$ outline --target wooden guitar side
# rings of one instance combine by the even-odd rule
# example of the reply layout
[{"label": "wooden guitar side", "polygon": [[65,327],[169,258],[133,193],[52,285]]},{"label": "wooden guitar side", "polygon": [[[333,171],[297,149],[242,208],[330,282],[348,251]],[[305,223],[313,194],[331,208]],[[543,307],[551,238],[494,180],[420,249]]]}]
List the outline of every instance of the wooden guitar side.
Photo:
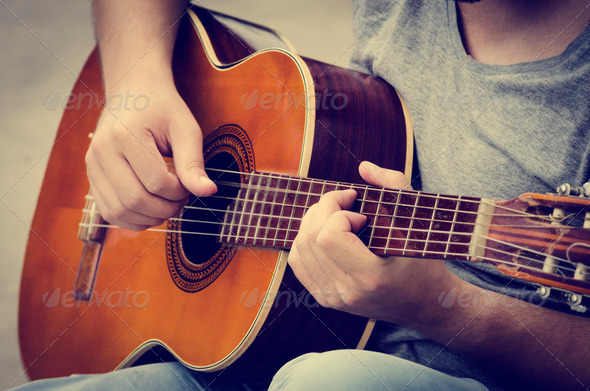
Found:
[{"label": "wooden guitar side", "polygon": [[[306,352],[363,347],[370,332],[367,319],[316,306],[307,294],[307,305],[288,304],[284,297],[305,291],[286,264],[288,254],[276,250],[239,248],[223,273],[212,284],[197,292],[182,291],[172,280],[167,261],[167,234],[159,232],[133,232],[109,228],[107,232],[91,301],[76,301],[72,293],[79,266],[83,244],[76,235],[89,186],[85,175],[84,156],[102,107],[97,101],[94,105],[78,105],[65,111],[59,127],[35,213],[27,247],[20,294],[19,337],[24,366],[32,379],[82,373],[98,373],[133,364],[142,353],[160,345],[186,365],[196,370],[217,371],[250,382],[265,382],[284,362]],[[207,136],[224,125],[235,124],[247,132],[254,153],[255,169],[360,183],[356,168],[363,159],[388,167],[409,172],[412,156],[411,131],[404,118],[404,107],[393,88],[373,77],[299,57],[287,49],[265,49],[269,42],[288,47],[278,34],[255,25],[195,8],[195,13],[182,21],[173,63],[176,85]],[[90,56],[74,88],[75,96],[101,97],[103,93],[99,60],[95,50]],[[306,98],[307,107],[258,103],[245,109],[245,102],[256,90],[259,95],[280,96],[288,92]],[[347,103],[338,109],[317,105],[316,97],[346,95]]]}]

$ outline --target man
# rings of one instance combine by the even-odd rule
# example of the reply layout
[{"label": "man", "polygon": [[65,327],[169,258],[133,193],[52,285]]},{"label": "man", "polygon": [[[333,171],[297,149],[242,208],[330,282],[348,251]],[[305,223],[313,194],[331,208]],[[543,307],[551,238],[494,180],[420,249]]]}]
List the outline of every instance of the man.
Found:
[{"label": "man", "polygon": [[[404,95],[414,119],[419,176],[412,184],[430,191],[507,199],[525,191],[547,191],[563,181],[578,185],[590,177],[588,86],[590,51],[587,0],[553,1],[484,0],[473,4],[439,0],[427,2],[359,1],[355,2],[355,37],[360,37],[352,57],[352,67],[383,77]],[[439,261],[411,261],[375,256],[352,234],[362,228],[366,218],[347,211],[355,196],[354,191],[329,192],[306,214],[288,261],[303,285],[313,292],[341,292],[341,301],[331,302],[318,295],[321,304],[380,320],[369,347],[388,353],[338,351],[303,356],[284,366],[275,377],[270,389],[399,389],[474,390],[519,387],[523,389],[584,389],[590,385],[590,372],[585,364],[590,356],[590,322],[585,318],[547,309],[509,299],[503,293],[531,299],[532,287],[503,278],[487,266],[449,265]],[[101,214],[113,224],[138,231],[161,223],[185,204],[189,193],[207,197],[217,190],[203,170],[201,131],[174,86],[170,65],[177,21],[185,2],[134,1],[112,2],[95,0],[93,6],[105,84],[110,93],[126,90],[150,94],[150,107],[142,112],[111,113],[104,111],[86,157],[89,179]],[[49,381],[46,385],[99,386],[106,389],[143,388],[251,389],[208,374],[192,374],[178,364],[159,364],[102,375]],[[363,162],[359,171],[368,184],[403,189],[411,183],[401,174]],[[468,306],[441,306],[441,292],[474,297]],[[160,155],[173,155],[179,179],[167,171]]]}]

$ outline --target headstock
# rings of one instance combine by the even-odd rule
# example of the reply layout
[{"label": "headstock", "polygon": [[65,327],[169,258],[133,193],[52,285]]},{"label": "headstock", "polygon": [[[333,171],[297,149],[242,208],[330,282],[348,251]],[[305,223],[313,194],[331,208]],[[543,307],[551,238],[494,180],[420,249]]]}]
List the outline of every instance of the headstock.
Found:
[{"label": "headstock", "polygon": [[535,283],[539,285],[539,294],[544,297],[552,296],[568,303],[574,310],[584,312],[590,305],[590,183],[582,187],[572,188],[568,185],[560,185],[556,194],[538,194],[528,193],[511,200],[495,202],[493,207],[486,209],[491,212],[487,219],[485,250],[480,251],[480,256],[472,258],[473,261],[485,261],[495,264],[502,273]]}]

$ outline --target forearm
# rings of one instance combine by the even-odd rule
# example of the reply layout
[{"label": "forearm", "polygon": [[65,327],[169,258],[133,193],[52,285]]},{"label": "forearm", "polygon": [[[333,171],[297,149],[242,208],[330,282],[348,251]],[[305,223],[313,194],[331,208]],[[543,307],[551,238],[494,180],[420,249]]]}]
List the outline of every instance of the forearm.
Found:
[{"label": "forearm", "polygon": [[587,366],[590,356],[590,320],[532,305],[516,299],[486,291],[467,283],[462,283],[456,297],[461,297],[462,292],[468,292],[463,297],[475,298],[462,303],[458,299],[452,307],[444,308],[437,303],[438,308],[432,311],[437,314],[432,322],[419,326],[422,332],[451,349],[472,357],[494,371],[513,379],[519,379],[552,389],[581,389],[590,384],[590,371]]},{"label": "forearm", "polygon": [[187,4],[187,0],[94,0],[92,7],[97,41],[99,48],[105,84],[106,89],[116,89],[117,85],[124,84],[135,79],[172,80],[171,65],[172,55],[180,18]]}]

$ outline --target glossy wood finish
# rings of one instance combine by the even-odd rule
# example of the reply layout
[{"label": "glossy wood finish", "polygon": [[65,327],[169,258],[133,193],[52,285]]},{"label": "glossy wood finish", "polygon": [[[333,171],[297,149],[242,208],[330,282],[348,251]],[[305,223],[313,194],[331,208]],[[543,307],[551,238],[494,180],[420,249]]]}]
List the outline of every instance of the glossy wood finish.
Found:
[{"label": "glossy wood finish", "polygon": [[[239,378],[257,381],[269,376],[287,360],[305,352],[356,347],[367,326],[366,319],[318,307],[286,266],[286,256],[277,250],[257,249],[238,249],[231,262],[213,284],[198,292],[190,293],[179,289],[170,276],[166,261],[167,247],[166,233],[107,229],[91,301],[75,300],[73,291],[84,243],[76,237],[88,188],[85,172],[84,155],[102,106],[97,103],[91,107],[72,107],[64,112],[43,184],[27,248],[20,293],[19,338],[24,365],[31,379],[113,370],[118,364],[130,365],[140,353],[156,345],[164,345],[186,364],[195,369],[211,371],[221,369],[238,359],[228,372]],[[297,55],[281,50],[262,51],[232,67],[225,66],[207,44],[209,39],[195,22],[185,19],[181,26],[173,64],[177,87],[200,124],[205,136],[225,124],[237,124],[248,132],[254,148],[256,169],[291,174],[325,174],[332,179],[357,180],[356,168],[359,158],[373,157],[382,165],[399,169],[407,168],[406,146],[397,154],[382,141],[405,140],[407,135],[403,120],[401,106],[394,89],[373,78],[337,68],[312,64],[311,69]],[[81,73],[72,93],[100,97],[103,93],[98,55],[93,51]],[[314,102],[315,93],[344,93],[350,100],[338,113],[316,112],[314,104],[296,105],[300,98]],[[236,33],[212,37],[217,52],[244,54],[243,46],[235,41]],[[389,99],[393,101],[377,113],[384,116],[378,121],[367,111]],[[255,92],[258,97],[275,96],[272,104],[260,99],[245,108]],[[333,133],[318,124],[320,120],[348,146],[344,149],[334,141]],[[305,305],[296,305],[284,298],[299,294]],[[333,170],[335,155],[345,170]],[[358,135],[364,128],[372,133],[366,140]],[[313,143],[306,145],[306,137],[311,141],[313,129],[316,133]],[[295,96],[297,101],[278,99]],[[374,156],[375,151],[381,151],[386,156]],[[320,80],[314,88],[313,79]]]}]

